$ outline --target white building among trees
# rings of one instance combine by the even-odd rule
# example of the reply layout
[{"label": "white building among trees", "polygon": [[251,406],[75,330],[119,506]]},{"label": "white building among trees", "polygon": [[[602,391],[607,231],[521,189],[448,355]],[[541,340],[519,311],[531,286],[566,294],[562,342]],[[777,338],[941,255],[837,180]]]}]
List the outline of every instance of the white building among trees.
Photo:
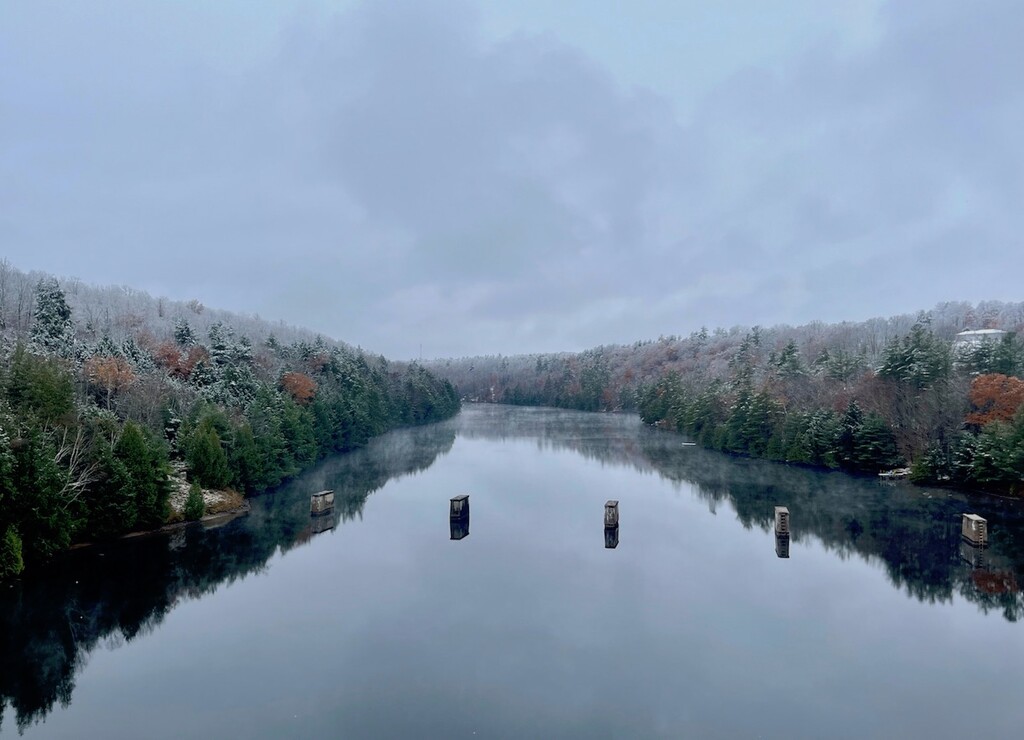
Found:
[{"label": "white building among trees", "polygon": [[980,330],[969,330],[960,332],[955,336],[954,345],[958,348],[967,348],[977,346],[991,342],[999,342],[1008,332],[996,329],[982,329]]}]

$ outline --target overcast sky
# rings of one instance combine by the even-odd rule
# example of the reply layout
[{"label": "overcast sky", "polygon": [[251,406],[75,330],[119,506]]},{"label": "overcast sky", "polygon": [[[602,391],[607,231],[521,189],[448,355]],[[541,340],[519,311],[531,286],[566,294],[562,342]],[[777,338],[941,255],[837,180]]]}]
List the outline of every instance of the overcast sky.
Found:
[{"label": "overcast sky", "polygon": [[866,318],[927,308],[942,300],[1024,299],[1024,5],[1017,0],[854,1],[510,0],[115,2],[0,0],[0,254],[22,270],[37,269],[288,321],[396,358],[570,350],[710,327]]}]

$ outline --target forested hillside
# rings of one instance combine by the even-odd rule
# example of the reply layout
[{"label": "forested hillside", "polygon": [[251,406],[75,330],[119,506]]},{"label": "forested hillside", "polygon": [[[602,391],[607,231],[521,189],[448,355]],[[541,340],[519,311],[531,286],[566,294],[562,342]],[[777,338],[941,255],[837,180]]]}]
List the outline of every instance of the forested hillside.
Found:
[{"label": "forested hillside", "polygon": [[[437,361],[427,365],[454,383],[465,398],[489,402],[542,405],[591,410],[636,409],[646,422],[684,432],[705,447],[774,460],[870,473],[911,464],[914,479],[1019,494],[1024,486],[1024,341],[1024,303],[981,303],[945,303],[924,314],[850,323],[706,331],[623,346],[606,346],[576,354],[481,357]],[[982,328],[1003,330],[1006,334],[970,342],[956,339],[958,332]]]},{"label": "forested hillside", "polygon": [[195,491],[185,512],[196,518],[203,513],[199,487],[252,493],[272,487],[326,455],[359,447],[386,429],[447,418],[458,411],[459,401],[452,386],[416,364],[394,363],[298,329],[206,309],[195,301],[180,304],[122,288],[94,288],[71,282],[69,287],[50,276],[20,273],[5,262],[0,263],[0,578],[13,575],[80,541],[110,538],[132,530],[156,528],[169,519],[170,467],[183,468]]}]

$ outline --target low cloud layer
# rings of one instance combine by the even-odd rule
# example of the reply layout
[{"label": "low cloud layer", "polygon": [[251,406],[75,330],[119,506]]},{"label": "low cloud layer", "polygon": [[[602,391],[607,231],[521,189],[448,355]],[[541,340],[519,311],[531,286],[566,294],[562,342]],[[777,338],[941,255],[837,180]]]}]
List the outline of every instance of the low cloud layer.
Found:
[{"label": "low cloud layer", "polygon": [[480,9],[470,3],[409,1],[359,4],[341,11],[299,10],[259,27],[233,15],[167,4],[17,4],[0,27],[0,252],[17,266],[117,283],[297,323],[396,357],[574,349],[722,325],[852,319],[912,310],[943,300],[1018,299],[1021,266],[1024,76],[1017,46],[1024,33],[1024,8],[1013,2],[884,4],[878,12],[876,39],[851,50],[825,36],[797,46],[770,67],[747,66],[683,102],[654,87],[623,88],[610,61],[587,54],[554,35],[517,32],[495,38],[484,33]]}]

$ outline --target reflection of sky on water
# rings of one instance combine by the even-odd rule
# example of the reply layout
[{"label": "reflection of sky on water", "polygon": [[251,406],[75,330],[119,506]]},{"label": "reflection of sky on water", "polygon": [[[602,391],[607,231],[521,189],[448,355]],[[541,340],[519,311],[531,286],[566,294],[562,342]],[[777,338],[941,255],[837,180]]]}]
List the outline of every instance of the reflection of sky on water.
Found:
[{"label": "reflection of sky on water", "polygon": [[[354,456],[333,460],[275,495],[255,499],[253,514],[215,531],[189,530],[187,545],[172,550],[160,538],[78,558],[39,583],[25,582],[3,611],[18,640],[34,634],[34,655],[74,656],[64,636],[75,612],[94,620],[80,648],[91,652],[67,709],[53,712],[33,729],[43,736],[209,735],[492,736],[944,736],[972,732],[979,715],[992,736],[1009,736],[1022,716],[1013,690],[1022,680],[1020,628],[1001,614],[1017,615],[1020,515],[1006,503],[980,499],[993,526],[993,545],[974,567],[960,556],[958,495],[731,458],[679,445],[679,437],[640,427],[635,417],[471,406],[452,422],[393,434]],[[18,691],[8,672],[32,666],[21,643],[4,645],[4,695],[28,708],[54,687],[40,670],[38,692]],[[314,535],[310,529],[308,491],[336,489],[338,529]],[[452,543],[448,499],[459,493],[471,494],[473,535]],[[783,502],[792,512],[791,558],[777,558],[772,509]],[[620,544],[611,551],[602,539],[604,502],[620,500]],[[113,650],[94,649],[107,636],[139,624],[142,635]],[[9,710],[2,731],[16,730]]]}]

